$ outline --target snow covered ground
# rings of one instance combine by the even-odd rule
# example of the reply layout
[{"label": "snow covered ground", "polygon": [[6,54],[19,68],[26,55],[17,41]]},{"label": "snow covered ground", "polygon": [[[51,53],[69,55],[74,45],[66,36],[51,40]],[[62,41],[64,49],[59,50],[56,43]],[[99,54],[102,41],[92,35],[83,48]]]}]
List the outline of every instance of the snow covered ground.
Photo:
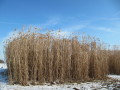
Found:
[{"label": "snow covered ground", "polygon": [[115,80],[113,81],[111,81],[111,79],[107,81],[100,81],[88,82],[79,84],[75,83],[70,84],[52,85],[48,84],[42,85],[31,86],[33,85],[29,86],[25,86],[15,85],[8,85],[8,81],[7,76],[5,72],[7,69],[7,68],[6,64],[0,64],[0,90],[120,90],[120,81],[119,83],[120,79],[120,75],[109,75],[107,76],[111,78]]},{"label": "snow covered ground", "polygon": [[109,75],[107,76],[113,79],[119,80],[120,82],[120,75]]}]

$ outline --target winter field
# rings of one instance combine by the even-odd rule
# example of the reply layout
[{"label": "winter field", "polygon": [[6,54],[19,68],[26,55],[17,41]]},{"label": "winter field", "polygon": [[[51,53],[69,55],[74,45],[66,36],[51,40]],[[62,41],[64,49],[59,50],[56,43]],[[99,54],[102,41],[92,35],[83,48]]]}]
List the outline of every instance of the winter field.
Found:
[{"label": "winter field", "polygon": [[79,83],[65,84],[57,84],[53,83],[49,84],[39,85],[32,86],[32,85],[27,86],[13,85],[9,85],[8,82],[6,72],[7,68],[6,64],[0,64],[0,90],[120,90],[120,75],[108,75],[109,79],[105,81],[100,81],[88,82],[77,84]]}]

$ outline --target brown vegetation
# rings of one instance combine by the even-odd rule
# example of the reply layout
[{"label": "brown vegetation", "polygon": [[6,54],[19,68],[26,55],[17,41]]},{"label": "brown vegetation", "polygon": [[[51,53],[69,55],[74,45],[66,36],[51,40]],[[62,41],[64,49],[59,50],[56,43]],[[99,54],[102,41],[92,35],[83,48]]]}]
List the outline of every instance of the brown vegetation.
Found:
[{"label": "brown vegetation", "polygon": [[31,31],[25,32],[23,31],[18,34],[8,40],[7,40],[5,48],[7,65],[8,66],[9,82],[12,83],[18,83],[22,85],[26,85],[30,83],[33,84],[38,84],[46,82],[56,82],[60,83],[69,82],[76,82],[85,81],[91,79],[101,79],[105,78],[108,73],[108,60],[109,54],[107,50],[106,49],[105,45],[98,40],[90,37],[84,36],[80,37],[72,36],[68,38],[62,37],[57,37],[53,35],[49,32],[45,34],[41,34],[38,32],[29,32]]},{"label": "brown vegetation", "polygon": [[111,49],[109,52],[109,73],[112,74],[116,74],[120,75],[120,51],[118,47],[119,46],[114,46],[112,51]]}]

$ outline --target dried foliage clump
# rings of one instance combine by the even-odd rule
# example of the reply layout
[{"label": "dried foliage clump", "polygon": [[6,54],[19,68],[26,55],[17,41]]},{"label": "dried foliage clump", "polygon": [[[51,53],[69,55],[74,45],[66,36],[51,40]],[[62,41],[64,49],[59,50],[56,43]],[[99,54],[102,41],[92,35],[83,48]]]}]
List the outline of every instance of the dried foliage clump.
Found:
[{"label": "dried foliage clump", "polygon": [[5,54],[8,68],[9,80],[10,83],[17,83],[22,85],[35,84],[45,83],[54,82],[62,83],[69,82],[76,82],[85,81],[91,79],[100,79],[105,78],[108,72],[108,53],[105,47],[103,46],[101,42],[97,40],[87,36],[78,37],[73,35],[68,38],[66,38],[63,36],[58,36],[54,35],[50,32],[46,33],[47,34],[42,34],[38,32],[34,32],[30,31],[26,32],[22,31],[7,40],[5,47]]},{"label": "dried foliage clump", "polygon": [[104,45],[103,43],[99,43],[95,41],[91,43],[91,48],[90,57],[89,72],[90,72],[89,75],[90,77],[96,79],[97,78],[101,79],[105,78],[105,77],[108,73],[108,54],[107,50]]},{"label": "dried foliage clump", "polygon": [[118,46],[113,46],[112,50],[109,50],[109,60],[108,58],[109,64],[109,73],[112,74],[116,74],[120,75],[120,50]]}]

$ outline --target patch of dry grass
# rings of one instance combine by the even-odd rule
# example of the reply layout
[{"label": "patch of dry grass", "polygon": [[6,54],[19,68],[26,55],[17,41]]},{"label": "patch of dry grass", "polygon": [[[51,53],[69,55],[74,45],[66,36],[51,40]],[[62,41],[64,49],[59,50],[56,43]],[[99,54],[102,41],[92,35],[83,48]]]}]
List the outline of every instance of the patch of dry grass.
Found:
[{"label": "patch of dry grass", "polygon": [[114,46],[112,49],[114,50],[109,50],[109,61],[108,59],[109,63],[109,73],[112,74],[116,74],[120,75],[120,51],[118,46]]},{"label": "patch of dry grass", "polygon": [[38,32],[32,32],[30,31],[26,32],[22,31],[17,34],[13,37],[12,37],[8,40],[7,41],[5,47],[6,59],[8,68],[9,82],[12,83],[18,83],[22,85],[28,85],[29,83],[34,84],[38,84],[46,82],[54,82],[54,81],[59,83],[72,82],[77,82],[89,80],[90,78],[95,79],[101,79],[105,78],[107,73],[108,73],[108,53],[105,48],[100,41],[97,40],[87,36],[78,37],[76,36],[72,36],[68,38],[62,37],[63,38],[54,36],[49,32],[45,34],[42,34]]}]

